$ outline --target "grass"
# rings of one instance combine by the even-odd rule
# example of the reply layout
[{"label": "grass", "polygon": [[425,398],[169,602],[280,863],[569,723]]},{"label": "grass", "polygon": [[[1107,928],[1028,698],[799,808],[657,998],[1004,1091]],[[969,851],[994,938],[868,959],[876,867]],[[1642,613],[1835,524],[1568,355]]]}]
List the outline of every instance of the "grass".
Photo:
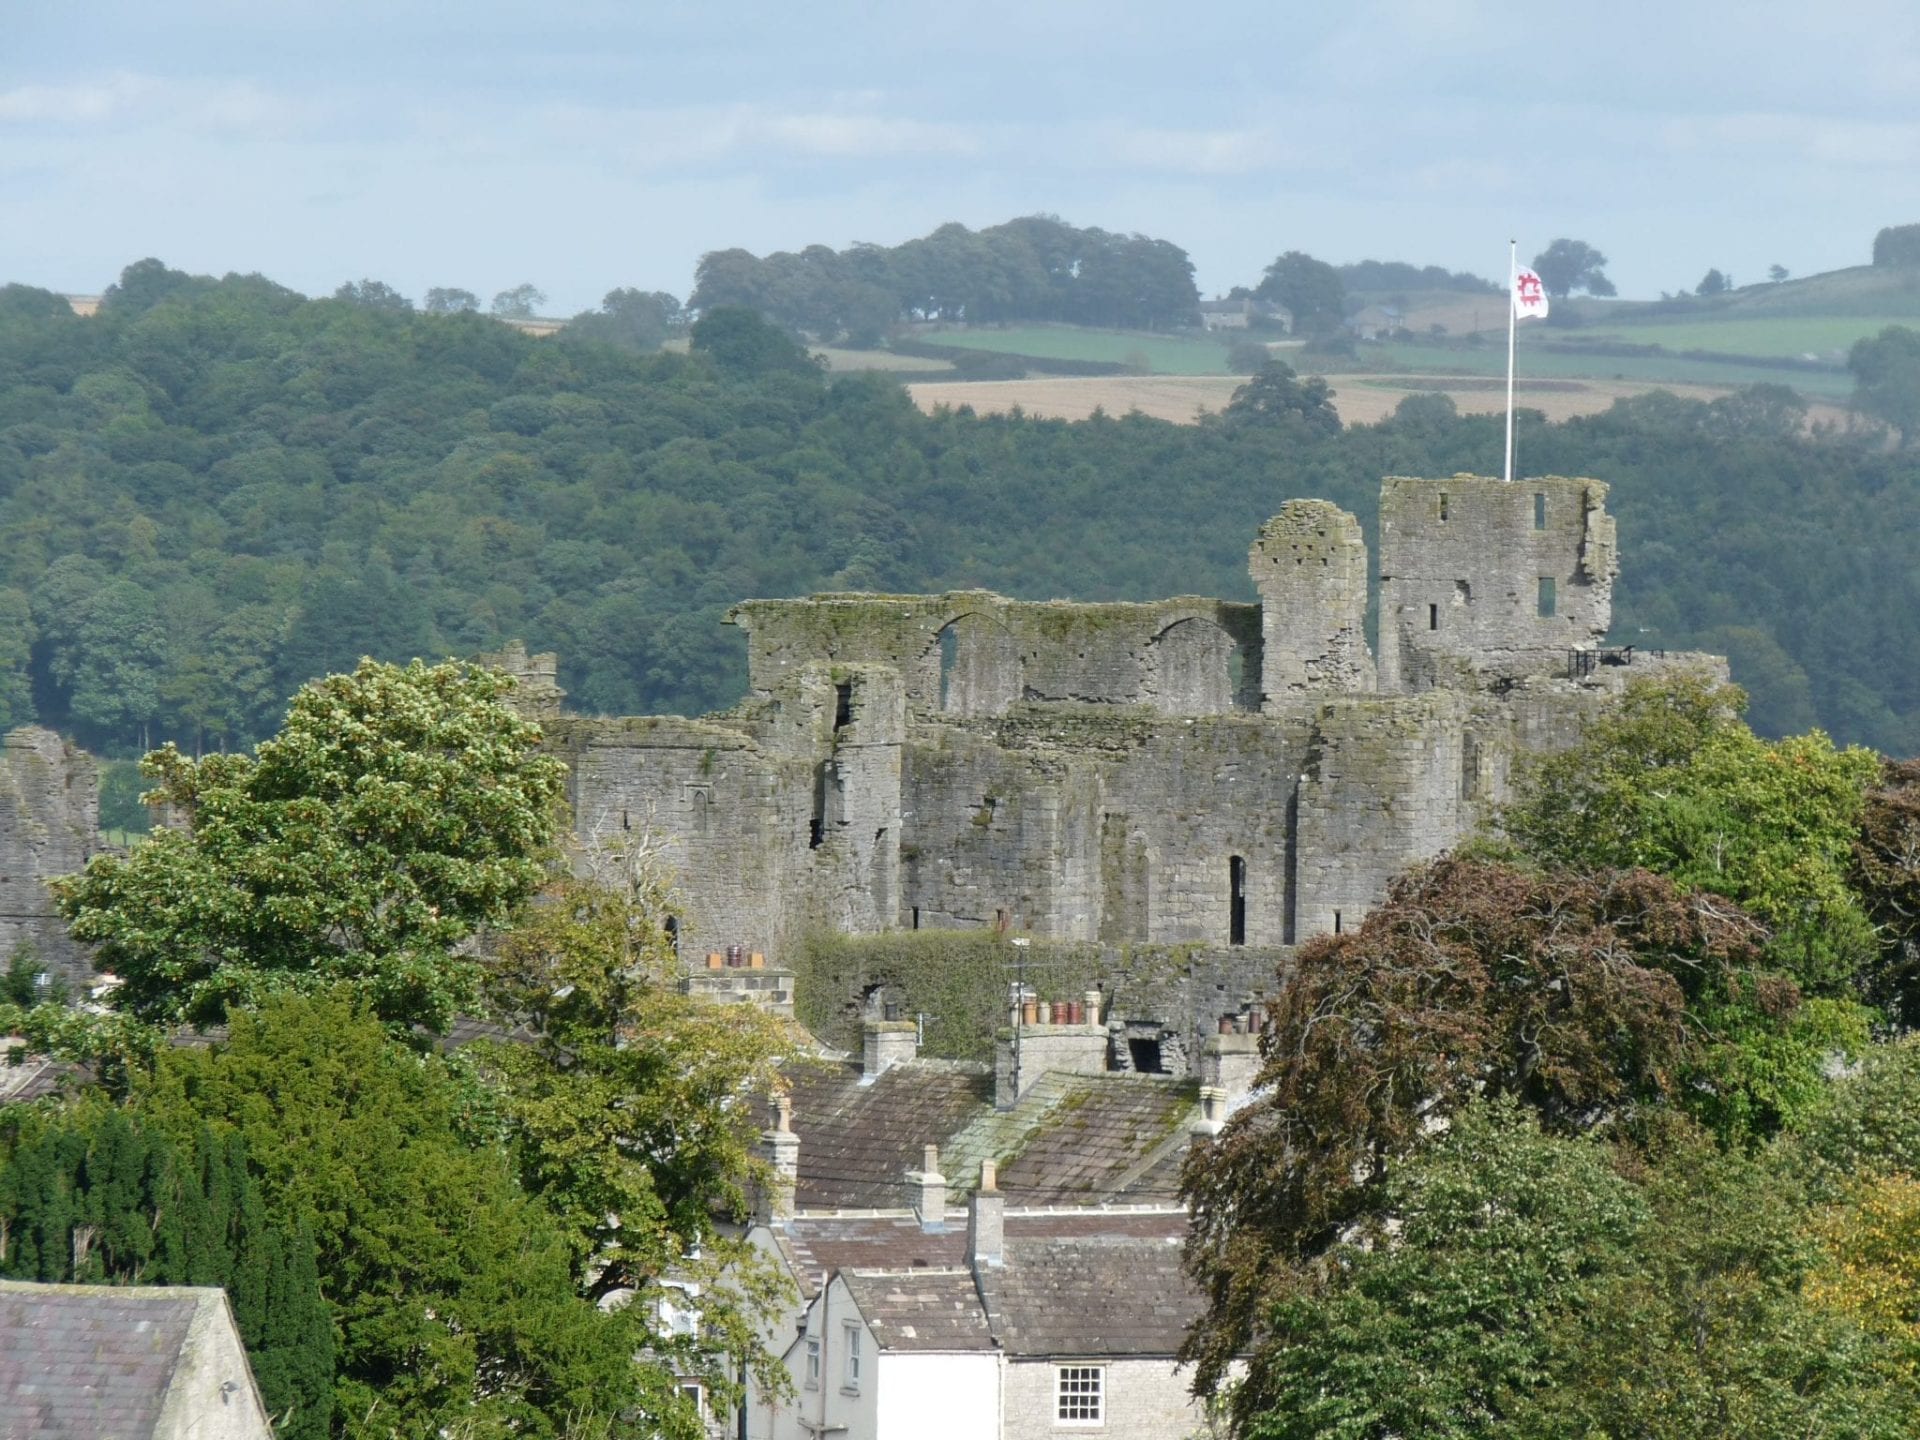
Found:
[{"label": "grass", "polygon": [[[1804,371],[1689,358],[1681,355],[1623,356],[1585,354],[1521,340],[1515,370],[1520,377],[1639,381],[1658,385],[1687,383],[1736,387],[1759,383],[1784,384],[1807,396],[1826,399],[1845,399],[1852,391],[1851,377],[1843,371]],[[1449,348],[1391,343],[1377,347],[1364,347],[1362,354],[1372,362],[1366,368],[1390,373],[1504,375],[1506,360],[1504,344],[1473,348]],[[1637,327],[1627,338],[1650,344],[1651,327]]]},{"label": "grass", "polygon": [[1652,318],[1628,325],[1598,326],[1577,332],[1580,339],[1609,339],[1632,343],[1654,343],[1672,351],[1699,350],[1721,354],[1764,357],[1816,358],[1843,364],[1847,350],[1857,340],[1876,333],[1891,321],[1877,317],[1755,315],[1744,319],[1736,311],[1725,318],[1692,317],[1663,320]]},{"label": "grass", "polygon": [[883,350],[854,350],[823,346],[809,346],[810,353],[825,357],[829,370],[834,373],[872,371],[909,373],[917,375],[952,371],[953,367],[948,361],[892,354]]},{"label": "grass", "polygon": [[915,337],[931,344],[1060,360],[1137,364],[1144,361],[1148,373],[1159,375],[1220,375],[1229,373],[1226,345],[1211,336],[1097,329],[1060,325],[1032,325],[1024,326],[934,329],[918,333]]}]

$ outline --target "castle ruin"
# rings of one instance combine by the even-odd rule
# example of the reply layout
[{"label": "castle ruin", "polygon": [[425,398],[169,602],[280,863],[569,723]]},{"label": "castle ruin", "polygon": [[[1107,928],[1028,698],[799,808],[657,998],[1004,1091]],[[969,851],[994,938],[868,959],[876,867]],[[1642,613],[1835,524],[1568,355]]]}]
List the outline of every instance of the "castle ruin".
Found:
[{"label": "castle ruin", "polygon": [[1564,745],[1631,673],[1721,661],[1606,649],[1617,554],[1602,482],[1556,477],[1514,482],[1459,475],[1447,480],[1387,478],[1381,490],[1377,657],[1366,642],[1369,560],[1358,520],[1323,500],[1289,501],[1254,539],[1249,559],[1258,604],[1183,597],[1148,603],[1024,603],[979,590],[933,595],[831,594],[740,603],[726,617],[748,633],[750,696],[732,711],[703,719],[554,717],[549,734],[568,762],[578,825],[650,830],[678,874],[697,946],[735,945],[777,956],[811,926],[857,935],[926,927],[990,927],[1059,940],[1271,949],[1357,924],[1397,872],[1457,844],[1506,795],[1515,757]]},{"label": "castle ruin", "polygon": [[[550,657],[516,647],[491,659],[519,675],[518,701],[539,716],[568,770],[575,824],[584,835],[645,831],[677,877],[689,959],[706,950],[772,957],[763,974],[692,976],[695,990],[790,1005],[783,960],[805,934],[981,928],[1100,947],[1117,1025],[1136,1025],[1171,1055],[1195,1056],[1218,1017],[1265,991],[1293,945],[1358,924],[1398,871],[1458,844],[1506,797],[1516,759],[1565,745],[1630,676],[1682,665],[1725,678],[1724,660],[1607,648],[1616,539],[1600,481],[1553,477],[1517,482],[1461,476],[1382,482],[1376,652],[1368,645],[1369,558],[1358,520],[1323,500],[1291,500],[1256,535],[1248,557],[1257,603],[1182,597],[1147,603],[1020,602],[979,590],[932,595],[833,594],[739,603],[726,617],[748,633],[749,696],[730,711],[705,718],[567,716]],[[29,940],[78,993],[88,980],[87,955],[65,938],[43,884],[99,847],[94,763],[51,732],[29,728],[7,736],[0,779],[0,947]]]}]

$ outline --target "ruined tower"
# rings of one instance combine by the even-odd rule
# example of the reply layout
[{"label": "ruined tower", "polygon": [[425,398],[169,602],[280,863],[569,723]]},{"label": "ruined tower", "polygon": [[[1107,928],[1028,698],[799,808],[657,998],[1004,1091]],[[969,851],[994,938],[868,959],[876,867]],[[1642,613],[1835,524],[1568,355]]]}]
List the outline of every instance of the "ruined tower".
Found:
[{"label": "ruined tower", "polygon": [[1606,485],[1596,480],[1546,477],[1506,483],[1497,478],[1461,475],[1443,480],[1392,477],[1383,481],[1380,505],[1380,686],[1399,693],[1439,688],[1476,689],[1536,676],[1567,676],[1570,652],[1597,647],[1610,625],[1612,583],[1617,573],[1614,520],[1605,512]]},{"label": "ruined tower", "polygon": [[1250,550],[1249,567],[1262,607],[1262,709],[1269,713],[1311,694],[1372,692],[1375,687],[1375,666],[1363,632],[1368,593],[1368,556],[1358,519],[1326,500],[1293,500],[1263,526]]}]

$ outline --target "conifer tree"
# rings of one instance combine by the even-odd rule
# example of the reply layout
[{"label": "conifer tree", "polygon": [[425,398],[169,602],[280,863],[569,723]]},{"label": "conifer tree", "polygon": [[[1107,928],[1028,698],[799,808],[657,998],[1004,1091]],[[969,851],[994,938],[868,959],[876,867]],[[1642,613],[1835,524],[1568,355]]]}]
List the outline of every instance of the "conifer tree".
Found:
[{"label": "conifer tree", "polygon": [[334,1340],[330,1315],[321,1294],[312,1234],[303,1224],[290,1232],[270,1222],[239,1134],[216,1135],[206,1127],[185,1147],[118,1109],[84,1109],[57,1117],[29,1113],[11,1121],[0,1139],[0,1276],[50,1283],[216,1286],[225,1289],[263,1396],[280,1434],[293,1440],[324,1440],[331,1422]]}]

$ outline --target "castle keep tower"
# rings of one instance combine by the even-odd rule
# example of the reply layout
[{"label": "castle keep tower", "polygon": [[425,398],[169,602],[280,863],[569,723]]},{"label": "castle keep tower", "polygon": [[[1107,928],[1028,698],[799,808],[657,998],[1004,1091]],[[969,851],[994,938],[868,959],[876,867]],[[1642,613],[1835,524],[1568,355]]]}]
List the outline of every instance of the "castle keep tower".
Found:
[{"label": "castle keep tower", "polygon": [[1251,549],[1248,567],[1262,605],[1262,708],[1267,714],[1311,694],[1372,692],[1375,687],[1375,666],[1363,632],[1368,595],[1368,556],[1360,525],[1354,516],[1324,500],[1291,500],[1262,528]]},{"label": "castle keep tower", "polygon": [[1438,688],[1478,689],[1528,677],[1567,676],[1571,651],[1595,649],[1610,625],[1612,584],[1617,572],[1614,519],[1605,512],[1606,485],[1596,480],[1545,477],[1508,483],[1497,478],[1459,475],[1445,480],[1392,477],[1383,481],[1380,505],[1380,686],[1385,691],[1403,693]]}]

